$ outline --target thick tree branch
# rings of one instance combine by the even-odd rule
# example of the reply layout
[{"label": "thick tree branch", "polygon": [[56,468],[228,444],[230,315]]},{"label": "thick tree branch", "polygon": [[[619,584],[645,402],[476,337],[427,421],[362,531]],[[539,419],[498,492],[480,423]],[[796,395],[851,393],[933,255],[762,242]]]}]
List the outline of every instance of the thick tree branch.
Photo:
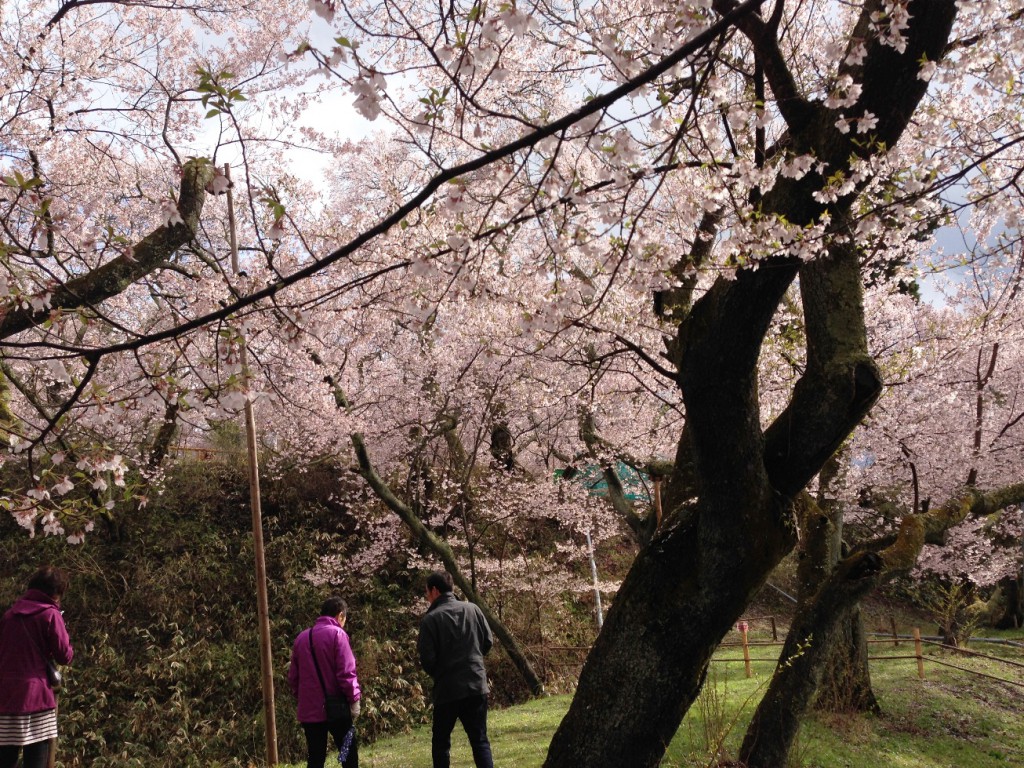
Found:
[{"label": "thick tree branch", "polygon": [[[940,546],[945,544],[945,534],[949,529],[970,517],[990,515],[1011,506],[1024,504],[1024,482],[1005,486],[986,492],[970,486],[965,486],[960,493],[940,505],[931,506],[927,512],[917,516],[921,521],[925,538],[924,543]],[[878,537],[858,545],[852,552],[871,551],[877,552],[895,546],[899,533]]]},{"label": "thick tree branch", "polygon": [[404,502],[397,497],[372,466],[362,435],[354,432],[351,437],[361,474],[375,493],[392,511],[396,513],[418,540],[440,559],[466,597],[480,608],[494,633],[500,640],[510,658],[526,681],[533,695],[543,695],[543,685],[514,637],[464,576],[453,551],[448,544],[431,532]]},{"label": "thick tree branch", "polygon": [[[107,355],[137,349],[165,340],[178,337],[210,324],[227,318],[321,272],[392,229],[426,202],[449,181],[476,172],[552,136],[556,136],[587,117],[601,113],[639,88],[652,82],[709,44],[734,25],[736,21],[762,5],[767,0],[747,0],[665,57],[630,80],[602,95],[589,100],[581,107],[505,145],[483,153],[476,158],[444,170],[435,175],[414,195],[375,225],[365,230],[329,254],[265,287],[212,312],[163,331],[140,336],[129,341],[95,350],[96,354]],[[377,270],[369,275],[351,282],[350,286],[361,285],[377,277],[407,266],[409,262],[403,261],[395,265]],[[52,349],[64,349],[76,353],[81,350],[57,344],[49,344]]]},{"label": "thick tree branch", "polygon": [[67,311],[96,305],[122,292],[128,287],[160,266],[193,238],[197,230],[206,195],[205,187],[213,177],[214,167],[204,159],[192,159],[182,167],[182,180],[177,209],[184,222],[161,226],[148,235],[132,248],[131,253],[122,255],[88,273],[55,288],[50,296],[48,310],[12,309],[0,318],[0,340],[41,324],[55,312]]},{"label": "thick tree branch", "polygon": [[827,257],[804,265],[799,272],[807,338],[807,368],[795,388],[791,402],[765,433],[765,460],[773,486],[786,495],[792,495],[805,486],[865,415],[881,393],[881,377],[868,351],[858,250],[852,243],[834,242]]},{"label": "thick tree branch", "polygon": [[[777,24],[767,23],[757,14],[746,14],[737,21],[736,25],[750,41],[754,48],[756,57],[774,94],[781,114],[788,125],[800,125],[809,122],[814,111],[814,106],[801,95],[776,38]],[[713,6],[716,11],[723,15],[734,12],[739,4],[733,0],[715,0]]]},{"label": "thick tree branch", "polygon": [[[912,22],[904,34],[906,46],[902,52],[875,37],[871,39],[861,75],[862,92],[856,106],[850,113],[851,117],[869,112],[879,119],[876,128],[868,135],[871,139],[858,154],[862,156],[880,150],[888,150],[896,144],[912,117],[928,87],[928,82],[919,77],[924,62],[938,62],[943,58],[957,12],[954,0],[912,0],[907,9]],[[868,12],[867,6],[862,13]]]}]

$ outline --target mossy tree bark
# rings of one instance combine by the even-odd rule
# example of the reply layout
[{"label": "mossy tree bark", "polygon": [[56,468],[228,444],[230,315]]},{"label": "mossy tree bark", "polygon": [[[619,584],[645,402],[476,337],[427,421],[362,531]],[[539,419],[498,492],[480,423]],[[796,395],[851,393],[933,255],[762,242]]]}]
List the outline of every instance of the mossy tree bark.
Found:
[{"label": "mossy tree bark", "polygon": [[825,662],[815,701],[815,709],[828,712],[871,712],[880,715],[881,709],[872,687],[869,664],[867,635],[859,603],[852,605],[843,622],[837,627],[832,647]]},{"label": "mossy tree bark", "polygon": [[740,762],[748,768],[774,768],[784,765],[802,718],[811,706],[832,653],[860,600],[884,582],[912,568],[924,544],[938,539],[944,531],[973,514],[988,514],[1009,505],[1024,502],[1024,484],[1015,484],[987,494],[971,488],[965,489],[962,495],[924,513],[906,516],[897,535],[872,542],[869,548],[856,551],[839,562],[812,598],[801,603],[786,639],[772,680],[749,725],[740,752]]},{"label": "mossy tree bark", "polygon": [[[551,742],[545,768],[655,766],[701,688],[711,654],[777,563],[794,545],[793,501],[870,408],[882,388],[878,371],[866,351],[860,272],[853,247],[806,265],[785,256],[763,262],[757,270],[740,269],[733,280],[720,279],[697,300],[668,343],[687,414],[687,425],[665,493],[666,521],[636,559],[623,583],[581,675],[575,699]],[[754,47],[780,113],[789,126],[788,148],[797,154],[813,154],[832,172],[849,171],[851,158],[866,157],[897,143],[927,87],[917,76],[921,61],[940,60],[956,11],[955,0],[913,0],[904,53],[870,42],[864,63],[850,69],[863,91],[853,114],[877,114],[876,142],[859,142],[835,129],[836,114],[800,95],[779,47],[774,22],[747,15],[736,24]],[[774,312],[799,273],[808,330],[808,365],[785,410],[766,432],[761,429],[757,392],[757,360]],[[825,181],[814,171],[798,180],[782,178],[761,200],[761,211],[803,226],[818,222],[825,209],[814,197]],[[853,593],[880,556],[864,553],[846,565],[847,578],[830,589]],[[840,234],[854,196],[830,204],[830,233]],[[870,16],[881,4],[868,1],[852,37],[869,40]],[[834,615],[828,599],[811,603],[810,623]],[[727,0],[715,0],[714,9],[723,14],[736,6]]]},{"label": "mossy tree bark", "polygon": [[996,629],[1006,629],[1017,628],[1024,624],[1024,592],[1021,585],[1021,573],[1011,577],[1007,577],[998,584],[995,591],[988,601],[984,604],[983,613],[988,624]]},{"label": "mossy tree bark", "polygon": [[[814,599],[821,586],[846,554],[843,536],[843,505],[831,495],[833,483],[842,472],[842,466],[848,459],[840,450],[828,461],[819,474],[817,499],[804,494],[799,517],[803,541],[798,560],[798,598],[801,604]],[[832,647],[827,653],[816,698],[816,708],[834,712],[868,711],[879,712],[879,706],[871,685],[867,640],[859,604],[854,604],[848,612],[848,617],[837,626]]]}]

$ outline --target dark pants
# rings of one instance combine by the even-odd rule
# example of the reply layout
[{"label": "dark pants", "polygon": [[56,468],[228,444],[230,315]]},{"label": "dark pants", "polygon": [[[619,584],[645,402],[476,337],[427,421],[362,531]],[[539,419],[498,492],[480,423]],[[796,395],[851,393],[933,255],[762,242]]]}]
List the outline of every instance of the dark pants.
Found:
[{"label": "dark pants", "polygon": [[[328,732],[333,737],[336,747],[340,750],[346,734],[352,726],[352,720],[347,716],[337,721],[314,723],[302,723],[307,742],[307,768],[324,768],[327,754],[327,742]],[[358,768],[358,754],[357,739],[354,734],[347,759],[342,764],[343,768]]]},{"label": "dark pants", "polygon": [[21,747],[15,746],[0,746],[0,768],[13,768],[17,763],[19,750],[23,750],[23,768],[46,768],[49,754],[50,740],[45,740]]},{"label": "dark pants", "polygon": [[435,703],[434,708],[432,736],[432,748],[433,768],[449,768],[451,736],[456,720],[461,721],[470,743],[476,768],[493,768],[491,749],[487,735],[487,694],[464,698],[453,702]]}]

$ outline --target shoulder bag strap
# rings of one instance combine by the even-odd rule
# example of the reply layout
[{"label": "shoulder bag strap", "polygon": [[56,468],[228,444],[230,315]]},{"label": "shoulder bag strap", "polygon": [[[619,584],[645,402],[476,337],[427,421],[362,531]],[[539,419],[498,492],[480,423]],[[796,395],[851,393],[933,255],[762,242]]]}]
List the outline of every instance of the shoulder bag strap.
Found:
[{"label": "shoulder bag strap", "polygon": [[308,634],[309,644],[312,658],[319,682],[326,701],[327,694],[326,689],[320,668],[318,663],[313,644],[313,627],[311,627]]}]

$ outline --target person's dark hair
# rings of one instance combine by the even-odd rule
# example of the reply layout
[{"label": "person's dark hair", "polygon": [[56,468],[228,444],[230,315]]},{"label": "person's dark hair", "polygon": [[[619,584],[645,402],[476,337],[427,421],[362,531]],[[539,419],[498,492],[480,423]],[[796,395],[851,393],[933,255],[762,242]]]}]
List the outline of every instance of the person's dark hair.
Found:
[{"label": "person's dark hair", "polygon": [[348,611],[347,602],[339,596],[334,595],[328,598],[323,602],[320,613],[321,616],[329,616],[333,617],[339,614],[343,614],[347,615]]},{"label": "person's dark hair", "polygon": [[442,593],[448,593],[453,591],[453,581],[451,575],[446,572],[436,571],[430,574],[427,579],[426,584],[427,589],[435,588]]},{"label": "person's dark hair", "polygon": [[67,591],[69,584],[69,578],[63,570],[52,566],[43,566],[37,570],[29,580],[27,587],[29,589],[42,591],[50,597],[55,599],[60,597]]}]

